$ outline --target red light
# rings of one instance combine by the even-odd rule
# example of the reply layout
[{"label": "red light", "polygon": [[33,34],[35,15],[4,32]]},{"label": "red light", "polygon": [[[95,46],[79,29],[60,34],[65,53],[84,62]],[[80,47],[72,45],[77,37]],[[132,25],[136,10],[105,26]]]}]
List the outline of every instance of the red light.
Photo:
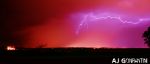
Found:
[{"label": "red light", "polygon": [[7,50],[15,50],[17,49],[13,46],[7,46]]}]

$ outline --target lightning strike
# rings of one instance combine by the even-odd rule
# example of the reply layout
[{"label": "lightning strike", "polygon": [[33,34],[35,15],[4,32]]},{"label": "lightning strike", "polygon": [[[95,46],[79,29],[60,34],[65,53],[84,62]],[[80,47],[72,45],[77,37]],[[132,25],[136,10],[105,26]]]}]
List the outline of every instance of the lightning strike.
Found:
[{"label": "lightning strike", "polygon": [[77,30],[76,29],[76,34],[79,34],[80,31],[83,26],[86,26],[87,30],[88,28],[88,22],[87,21],[93,22],[92,21],[100,20],[113,19],[117,20],[122,23],[125,24],[131,24],[136,25],[146,21],[150,21],[150,18],[142,18],[136,19],[136,22],[135,22],[131,20],[125,20],[120,16],[113,16],[109,15],[105,16],[95,15],[93,13],[89,13],[91,14],[84,15],[82,20],[81,20]]}]

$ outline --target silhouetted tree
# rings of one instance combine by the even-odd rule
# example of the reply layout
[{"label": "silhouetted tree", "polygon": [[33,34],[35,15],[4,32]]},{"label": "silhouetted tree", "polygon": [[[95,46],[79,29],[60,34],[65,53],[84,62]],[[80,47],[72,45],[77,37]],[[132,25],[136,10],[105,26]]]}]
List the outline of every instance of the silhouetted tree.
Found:
[{"label": "silhouetted tree", "polygon": [[145,43],[146,44],[147,44],[149,48],[150,46],[150,27],[148,27],[148,30],[143,33],[143,35]]},{"label": "silhouetted tree", "polygon": [[48,44],[40,44],[35,48],[43,48]]}]

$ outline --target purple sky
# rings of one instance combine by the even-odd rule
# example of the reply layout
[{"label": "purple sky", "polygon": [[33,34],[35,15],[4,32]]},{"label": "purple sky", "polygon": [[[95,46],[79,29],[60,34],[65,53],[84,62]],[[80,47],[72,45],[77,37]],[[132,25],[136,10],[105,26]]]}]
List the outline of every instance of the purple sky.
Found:
[{"label": "purple sky", "polygon": [[78,36],[80,36],[74,44],[71,44],[70,47],[72,46],[75,47],[105,47],[122,48],[143,48],[147,47],[144,43],[144,41],[142,37],[143,32],[147,29],[148,26],[150,26],[150,12],[145,12],[149,10],[150,10],[150,6],[147,2],[149,1],[147,0],[122,0],[114,2],[116,1],[109,4],[102,6],[96,8],[92,10],[89,9],[89,11],[83,12],[83,11],[76,14],[74,15],[79,15],[73,18],[79,18],[79,20],[75,20],[75,21],[79,21],[79,23],[76,31]]},{"label": "purple sky", "polygon": [[[42,45],[42,46],[47,47],[100,47],[121,48],[145,48],[147,47],[144,43],[142,36],[143,32],[150,26],[150,11],[150,0],[15,0],[11,1],[8,1],[4,4],[5,8],[3,9],[5,13],[3,14],[5,18],[3,22],[0,23],[1,25],[1,29],[0,33],[2,37],[3,42],[7,43],[11,43],[15,45],[15,46],[26,47],[38,47]],[[145,20],[140,20],[140,19],[144,19]]]}]

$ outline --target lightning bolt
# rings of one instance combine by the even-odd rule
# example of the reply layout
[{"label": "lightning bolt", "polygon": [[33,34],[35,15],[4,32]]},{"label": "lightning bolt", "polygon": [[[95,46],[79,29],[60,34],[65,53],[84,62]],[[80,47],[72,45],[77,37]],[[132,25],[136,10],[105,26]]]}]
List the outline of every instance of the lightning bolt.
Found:
[{"label": "lightning bolt", "polygon": [[128,24],[132,24],[136,25],[141,23],[145,21],[150,21],[150,18],[141,18],[137,19],[137,22],[134,22],[129,20],[125,20],[119,16],[113,16],[109,15],[105,16],[99,16],[95,15],[92,13],[88,14],[87,14],[83,16],[83,18],[80,23],[76,31],[76,34],[79,34],[80,30],[81,30],[82,26],[86,26],[87,30],[88,28],[88,22],[86,21],[89,21],[88,18],[92,19],[92,21],[96,20],[100,20],[111,19],[115,19],[119,21],[124,24],[127,23]]}]

